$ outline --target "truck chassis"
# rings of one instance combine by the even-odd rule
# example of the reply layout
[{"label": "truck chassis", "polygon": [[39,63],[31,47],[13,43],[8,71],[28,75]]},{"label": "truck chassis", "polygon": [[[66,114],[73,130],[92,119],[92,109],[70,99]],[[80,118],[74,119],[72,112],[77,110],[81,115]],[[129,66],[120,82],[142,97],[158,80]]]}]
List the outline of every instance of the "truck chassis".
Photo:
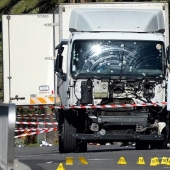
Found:
[{"label": "truck chassis", "polygon": [[[59,132],[59,149],[60,153],[77,152],[87,152],[87,143],[97,143],[104,144],[110,142],[110,143],[117,142],[136,142],[136,149],[139,150],[139,149],[144,150],[149,148],[154,149],[166,149],[169,141],[169,113],[166,112],[166,106],[161,116],[156,114],[152,114],[148,112],[149,108],[143,107],[141,108],[134,108],[136,113],[136,109],[142,110],[142,114],[134,115],[118,116],[114,116],[115,112],[114,110],[108,112],[113,116],[102,116],[97,113],[102,111],[102,109],[93,110],[83,109],[66,109],[68,110],[61,109],[57,110],[56,114],[58,122],[59,122],[58,126]],[[158,125],[156,122],[159,121],[165,121],[166,125],[162,130],[160,134]],[[120,110],[118,113],[120,114]],[[137,124],[140,123],[140,125]]]}]

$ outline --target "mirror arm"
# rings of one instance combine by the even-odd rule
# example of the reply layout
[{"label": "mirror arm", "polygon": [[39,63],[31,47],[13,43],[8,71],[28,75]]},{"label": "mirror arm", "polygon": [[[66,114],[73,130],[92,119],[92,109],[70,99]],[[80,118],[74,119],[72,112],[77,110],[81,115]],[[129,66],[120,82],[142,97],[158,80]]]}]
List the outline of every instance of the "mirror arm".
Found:
[{"label": "mirror arm", "polygon": [[60,77],[63,81],[66,81],[67,77],[67,74],[66,73],[62,73],[61,72]]}]

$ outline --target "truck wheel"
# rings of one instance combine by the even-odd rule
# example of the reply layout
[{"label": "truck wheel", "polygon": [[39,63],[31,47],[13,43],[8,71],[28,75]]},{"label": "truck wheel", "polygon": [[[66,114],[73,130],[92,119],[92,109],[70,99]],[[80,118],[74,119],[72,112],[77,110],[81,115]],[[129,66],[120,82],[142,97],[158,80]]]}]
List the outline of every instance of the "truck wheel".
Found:
[{"label": "truck wheel", "polygon": [[[59,118],[58,122],[59,136],[59,152],[61,153],[80,152],[86,152],[87,150],[87,142],[84,140],[78,140],[71,136],[70,134],[77,133],[83,133],[85,129],[85,122],[86,118],[85,111],[83,110],[81,110],[81,112],[70,110],[60,110],[59,113],[58,118]],[[79,113],[78,115],[76,114]]]},{"label": "truck wheel", "polygon": [[160,148],[158,149],[167,149],[168,148],[167,145],[169,143],[170,137],[170,125],[169,118],[170,120],[170,116],[169,113],[170,115],[169,111],[168,114],[167,118],[168,120],[165,127],[162,132],[162,134],[165,134],[165,140],[160,143]]},{"label": "truck wheel", "polygon": [[169,141],[170,137],[170,112],[167,112],[167,108],[166,106],[162,114],[161,115],[160,119],[158,120],[161,122],[165,122],[166,124],[166,125],[163,129],[161,133],[162,134],[166,135],[165,136],[165,139],[162,141],[157,141],[155,144],[155,148],[158,149],[167,149],[167,145]]},{"label": "truck wheel", "polygon": [[55,116],[56,114],[56,119],[58,123],[58,148],[60,153],[61,153],[65,152],[63,150],[63,144],[61,134],[62,136],[62,129],[64,118],[63,120],[64,116],[63,117],[64,113],[62,109],[60,110],[54,110]]},{"label": "truck wheel", "polygon": [[156,142],[156,149],[167,149],[167,145],[169,141],[169,125],[165,125],[167,126],[163,129],[162,134],[165,134],[165,140]]},{"label": "truck wheel", "polygon": [[148,150],[149,146],[149,143],[146,141],[136,141],[136,146],[135,144],[136,150]]},{"label": "truck wheel", "polygon": [[67,120],[65,118],[64,121],[62,131],[62,135],[60,139],[61,147],[60,153],[65,153],[76,152],[77,150],[77,140],[74,138],[70,136],[71,135],[69,134],[76,133],[76,128],[69,124]]}]

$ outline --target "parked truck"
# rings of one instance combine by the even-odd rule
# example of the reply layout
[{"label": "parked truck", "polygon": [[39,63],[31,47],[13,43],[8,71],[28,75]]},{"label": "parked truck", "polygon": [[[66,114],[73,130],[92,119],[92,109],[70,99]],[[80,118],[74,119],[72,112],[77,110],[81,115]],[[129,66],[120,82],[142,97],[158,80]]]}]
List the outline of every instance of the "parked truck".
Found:
[{"label": "parked truck", "polygon": [[167,86],[169,55],[169,20],[168,3],[164,2],[156,3],[148,2],[138,3],[96,3],[74,4],[60,4],[56,9],[53,14],[41,14],[3,15],[3,61],[4,93],[4,102],[13,102],[19,106],[46,106],[55,109],[58,124],[59,144],[59,153],[78,152],[87,152],[87,142],[104,144],[110,142],[136,142],[136,149],[148,149],[149,147],[159,149],[165,149],[169,140],[169,113],[166,106]]}]

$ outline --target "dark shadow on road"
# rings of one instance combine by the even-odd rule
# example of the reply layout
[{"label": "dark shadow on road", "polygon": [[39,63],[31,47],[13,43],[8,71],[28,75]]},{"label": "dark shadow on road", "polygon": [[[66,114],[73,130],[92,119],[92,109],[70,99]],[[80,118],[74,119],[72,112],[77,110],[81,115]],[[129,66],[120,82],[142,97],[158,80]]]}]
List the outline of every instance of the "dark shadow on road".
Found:
[{"label": "dark shadow on road", "polygon": [[96,145],[88,145],[88,149],[87,152],[108,152],[119,151],[123,151],[127,150],[127,151],[131,150],[135,150],[135,147],[121,147],[117,145],[111,145],[107,146],[103,145],[98,146]]}]

